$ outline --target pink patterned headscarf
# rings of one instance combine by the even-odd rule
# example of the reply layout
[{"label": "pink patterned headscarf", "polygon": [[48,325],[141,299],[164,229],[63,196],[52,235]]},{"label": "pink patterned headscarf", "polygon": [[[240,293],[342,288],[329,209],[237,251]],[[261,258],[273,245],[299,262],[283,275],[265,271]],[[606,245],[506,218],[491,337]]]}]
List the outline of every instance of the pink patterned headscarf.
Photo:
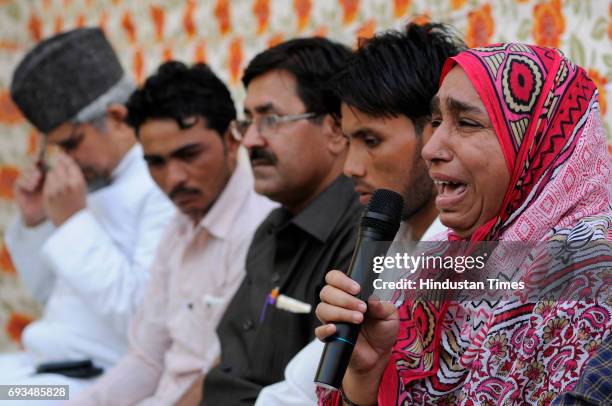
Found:
[{"label": "pink patterned headscarf", "polygon": [[[458,65],[463,68],[483,102],[497,134],[511,177],[499,215],[474,232],[471,239],[477,241],[498,239],[516,220],[521,219],[521,229],[514,232],[514,236],[523,241],[538,241],[561,221],[566,226],[573,225],[581,217],[609,211],[610,198],[609,161],[606,148],[598,148],[587,165],[598,164],[594,176],[601,181],[593,190],[583,190],[578,183],[560,184],[552,179],[555,171],[566,163],[580,167],[579,156],[571,159],[578,142],[583,139],[587,122],[592,115],[590,126],[598,135],[586,134],[599,144],[604,140],[597,107],[596,87],[582,68],[574,64],[556,49],[510,43],[469,50],[449,59],[442,70],[441,82],[452,68]],[[558,190],[562,196],[549,195],[546,201],[548,207],[543,216],[531,216],[528,210],[536,199],[542,200],[542,193],[545,188]],[[597,199],[584,205],[580,200],[587,195]],[[578,180],[579,174],[574,174],[569,180]],[[566,212],[581,207],[578,213]]]},{"label": "pink patterned headscarf", "polygon": [[[574,264],[576,272],[594,262],[609,263],[612,268],[612,167],[599,114],[598,97],[595,86],[584,70],[567,59],[558,50],[508,42],[465,51],[447,61],[442,74],[442,82],[452,67],[459,66],[465,71],[485,106],[497,135],[510,173],[510,181],[499,214],[475,231],[470,239],[474,241],[496,240],[541,242],[548,241],[600,243],[599,249],[583,252],[582,261]],[[529,304],[518,300],[495,303],[481,302],[465,302],[458,304],[407,301],[400,306],[400,332],[379,388],[378,404],[382,406],[410,404],[529,404],[548,405],[558,393],[573,387],[583,366],[602,340],[612,332],[612,302],[608,291],[594,291],[588,300],[560,302],[548,299]],[[327,394],[321,398],[323,404],[336,404],[337,394]],[[447,235],[450,240],[458,239],[452,231]]]}]

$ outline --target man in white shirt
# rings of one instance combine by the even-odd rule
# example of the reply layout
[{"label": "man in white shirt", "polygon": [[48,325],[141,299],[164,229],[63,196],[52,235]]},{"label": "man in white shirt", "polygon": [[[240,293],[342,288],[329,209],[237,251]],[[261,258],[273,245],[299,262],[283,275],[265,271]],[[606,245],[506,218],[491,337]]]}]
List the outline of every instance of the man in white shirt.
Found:
[{"label": "man in white shirt", "polygon": [[[34,374],[36,365],[53,361],[75,361],[89,359],[99,368],[110,368],[127,349],[127,326],[143,295],[148,276],[148,269],[164,228],[176,210],[151,179],[132,129],[124,121],[127,111],[124,104],[135,87],[124,73],[112,48],[100,30],[90,28],[71,31],[44,40],[28,53],[15,70],[11,86],[11,96],[24,115],[44,136],[45,143],[57,145],[61,150],[51,169],[47,169],[41,154],[37,166],[27,170],[14,186],[19,215],[7,230],[6,241],[17,269],[25,285],[44,306],[44,315],[25,329],[22,338],[24,352],[0,356],[0,383],[70,384],[73,393],[92,380],[70,379],[60,374]],[[72,372],[81,374],[96,373],[90,369]]]},{"label": "man in white shirt", "polygon": [[[342,101],[341,120],[343,133],[350,139],[349,150],[344,166],[344,173],[353,179],[362,204],[366,204],[374,190],[384,188],[399,192],[405,200],[401,227],[396,236],[396,241],[427,241],[445,229],[437,218],[438,212],[435,205],[436,194],[433,182],[429,177],[425,162],[420,156],[422,147],[433,131],[430,121],[430,101],[436,93],[441,68],[446,58],[459,52],[463,45],[447,27],[435,24],[420,26],[410,23],[403,32],[389,32],[381,34],[363,44],[353,55],[346,69],[334,78],[332,86]],[[285,380],[262,389],[256,403],[259,406],[281,406],[315,405],[317,401],[314,379],[324,344],[315,339],[295,356],[285,369]]]},{"label": "man in white shirt", "polygon": [[128,101],[128,121],[136,130],[143,147],[146,161],[154,179],[180,210],[165,233],[151,269],[151,281],[143,303],[130,327],[130,347],[127,355],[95,385],[74,401],[74,405],[150,405],[195,404],[199,398],[203,375],[215,364],[221,351],[215,330],[226,307],[245,275],[245,257],[255,229],[276,204],[255,193],[252,175],[245,160],[238,159],[239,141],[233,135],[229,125],[237,114],[228,89],[205,64],[188,67],[178,62],[169,62],[162,65]]}]

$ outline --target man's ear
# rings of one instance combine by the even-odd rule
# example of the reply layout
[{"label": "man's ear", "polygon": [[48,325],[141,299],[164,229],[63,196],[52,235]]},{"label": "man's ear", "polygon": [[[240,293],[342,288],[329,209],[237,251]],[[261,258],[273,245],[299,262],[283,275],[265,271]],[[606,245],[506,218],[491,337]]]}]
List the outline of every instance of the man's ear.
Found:
[{"label": "man's ear", "polygon": [[229,126],[223,135],[223,140],[224,146],[226,153],[230,159],[236,159],[237,157],[238,150],[241,144],[240,140],[236,137],[233,134]]},{"label": "man's ear", "polygon": [[328,148],[330,152],[334,155],[338,155],[344,153],[348,145],[348,140],[343,134],[339,119],[329,114],[326,115],[322,124],[325,129],[325,133],[329,136],[328,143]]},{"label": "man's ear", "polygon": [[125,125],[126,125],[125,120],[128,113],[127,108],[123,105],[118,103],[114,103],[107,106],[107,111],[108,125],[110,125],[112,129],[117,129]]}]

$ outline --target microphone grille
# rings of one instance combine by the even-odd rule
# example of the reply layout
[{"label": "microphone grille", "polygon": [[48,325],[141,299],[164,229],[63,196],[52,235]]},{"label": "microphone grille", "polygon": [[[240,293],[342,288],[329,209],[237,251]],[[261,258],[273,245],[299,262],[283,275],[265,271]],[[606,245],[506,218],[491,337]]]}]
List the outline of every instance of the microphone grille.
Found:
[{"label": "microphone grille", "polygon": [[386,215],[395,219],[398,223],[401,219],[401,214],[403,207],[403,199],[401,195],[393,191],[385,189],[379,189],[375,190],[368,203],[367,209],[368,211]]},{"label": "microphone grille", "polygon": [[[367,227],[375,227],[389,236],[389,240],[393,238],[399,227],[403,208],[403,199],[401,195],[393,191],[384,189],[379,189],[374,192],[369,201],[363,217],[361,225]],[[374,213],[388,217],[387,222],[381,219],[369,217],[367,213]]]}]

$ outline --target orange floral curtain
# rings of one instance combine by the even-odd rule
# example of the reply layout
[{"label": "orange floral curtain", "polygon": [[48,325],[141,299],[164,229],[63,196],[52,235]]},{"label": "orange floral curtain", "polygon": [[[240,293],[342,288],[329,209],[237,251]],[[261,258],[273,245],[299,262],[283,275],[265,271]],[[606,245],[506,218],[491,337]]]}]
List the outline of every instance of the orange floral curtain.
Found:
[{"label": "orange floral curtain", "polygon": [[230,85],[236,101],[240,102],[245,95],[240,83],[242,70],[251,57],[258,52],[291,37],[315,35],[332,37],[355,47],[357,37],[369,37],[377,31],[400,26],[409,20],[424,21],[431,19],[450,23],[457,27],[471,47],[499,41],[519,41],[559,47],[576,62],[586,68],[599,89],[601,107],[608,135],[611,129],[612,59],[612,1],[604,0],[438,0],[195,0],[175,1],[153,0],[0,0],[0,351],[16,348],[19,344],[21,329],[39,315],[39,309],[22,289],[3,242],[2,233],[15,210],[12,200],[12,185],[21,167],[30,161],[38,148],[37,135],[23,119],[12,103],[8,91],[12,70],[25,51],[38,41],[60,31],[83,26],[101,26],[112,41],[125,67],[140,82],[163,61],[173,58],[189,62],[207,62]]}]

